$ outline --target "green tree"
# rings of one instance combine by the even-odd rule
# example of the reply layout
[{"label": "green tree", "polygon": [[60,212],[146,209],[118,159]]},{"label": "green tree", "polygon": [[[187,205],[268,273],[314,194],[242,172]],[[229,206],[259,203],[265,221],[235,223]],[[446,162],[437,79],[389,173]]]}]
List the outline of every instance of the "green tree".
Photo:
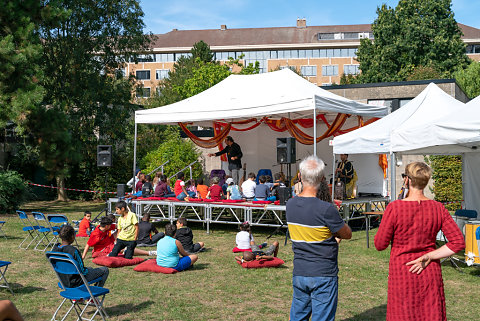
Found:
[{"label": "green tree", "polygon": [[453,156],[449,155],[447,156],[429,156],[426,160],[433,170],[432,178],[434,181],[433,192],[437,201],[442,202],[454,202],[446,205],[447,209],[454,210],[461,208],[461,201],[463,197],[461,170],[462,156]]},{"label": "green tree", "polygon": [[214,53],[211,50],[209,45],[202,40],[199,41],[192,46],[191,52],[193,60],[197,60],[195,59],[198,58],[203,62],[206,63],[215,61],[214,57]]},{"label": "green tree", "polygon": [[[124,77],[118,70],[127,61],[135,60],[138,53],[147,52],[150,37],[143,34],[143,13],[138,2],[134,0],[76,0],[72,1],[62,0],[45,1],[42,14],[43,20],[40,26],[43,48],[43,63],[45,78],[43,84],[46,90],[44,111],[40,111],[32,118],[41,123],[52,122],[47,126],[63,137],[58,137],[31,122],[33,134],[40,146],[40,153],[47,170],[57,178],[58,186],[62,187],[65,177],[73,174],[71,169],[76,168],[84,173],[76,173],[76,177],[85,177],[83,182],[88,185],[92,184],[96,176],[105,174],[104,171],[96,168],[96,144],[114,144],[117,155],[126,151],[125,141],[132,113],[136,107],[130,103],[132,90],[135,85],[134,79]],[[112,172],[125,172],[116,167],[124,161],[124,157],[117,157]],[[65,193],[59,190],[59,199],[66,199]]]},{"label": "green tree", "polygon": [[[167,177],[174,175],[179,170],[199,159],[200,155],[193,143],[189,140],[183,139],[180,136],[178,127],[169,126],[167,130],[168,134],[166,140],[160,144],[158,148],[149,152],[140,162],[141,167],[147,173],[153,170],[158,166],[168,160],[170,162],[165,165],[164,172]],[[199,178],[203,173],[201,164],[197,162],[192,166],[193,178]],[[186,177],[189,177],[189,170],[185,171]]]},{"label": "green tree", "polygon": [[473,98],[480,95],[480,62],[473,62],[469,64],[467,68],[458,70],[455,74],[456,80],[460,86],[469,97]]},{"label": "green tree", "polygon": [[5,126],[6,122],[11,120],[21,126],[27,115],[43,100],[44,90],[40,83],[43,78],[40,63],[42,48],[36,22],[40,16],[41,8],[39,1],[32,0],[20,1],[7,1],[2,1],[2,9],[0,13],[0,127]]},{"label": "green tree", "polygon": [[357,54],[357,59],[360,63],[361,74],[357,77],[358,82],[369,82],[400,81],[405,80],[418,66],[430,67],[438,71],[445,77],[451,76],[458,66],[466,66],[470,60],[465,53],[465,45],[461,39],[462,33],[455,20],[451,7],[451,0],[400,0],[396,8],[392,8],[384,4],[377,9],[377,17],[372,26],[374,40],[362,39]]}]

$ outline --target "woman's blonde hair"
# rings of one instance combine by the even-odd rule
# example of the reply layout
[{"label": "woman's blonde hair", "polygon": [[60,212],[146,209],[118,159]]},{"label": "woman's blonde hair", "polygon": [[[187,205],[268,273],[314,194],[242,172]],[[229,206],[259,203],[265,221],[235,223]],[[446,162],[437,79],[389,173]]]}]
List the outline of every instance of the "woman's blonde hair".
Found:
[{"label": "woman's blonde hair", "polygon": [[422,162],[414,162],[407,165],[405,170],[405,174],[410,178],[410,186],[419,189],[424,189],[428,183],[431,177],[432,171],[430,167],[426,164]]}]

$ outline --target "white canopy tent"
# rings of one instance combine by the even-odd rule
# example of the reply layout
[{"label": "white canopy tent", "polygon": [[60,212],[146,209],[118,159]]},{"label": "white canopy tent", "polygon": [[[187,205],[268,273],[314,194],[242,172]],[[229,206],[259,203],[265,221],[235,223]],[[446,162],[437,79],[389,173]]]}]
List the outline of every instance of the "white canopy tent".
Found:
[{"label": "white canopy tent", "polygon": [[404,154],[458,154],[462,155],[462,173],[464,204],[466,209],[475,209],[480,215],[480,120],[480,96],[465,105],[461,110],[454,111],[437,120],[433,123],[409,128],[404,131],[394,131],[392,135],[392,150]]},{"label": "white canopy tent", "polygon": [[[333,150],[334,154],[364,154],[373,153],[382,154],[389,153],[391,157],[390,165],[391,169],[391,198],[395,198],[395,180],[396,176],[395,171],[395,151],[392,147],[392,133],[401,133],[408,130],[434,123],[446,115],[460,111],[464,108],[464,104],[446,93],[433,83],[430,83],[420,94],[401,108],[381,119],[367,126],[358,129],[346,134],[335,137],[333,141]],[[417,141],[430,141],[430,137],[426,135],[416,135],[408,139],[412,142]]]},{"label": "white canopy tent", "polygon": [[[311,118],[316,119],[317,114],[323,114],[330,117],[339,113],[369,117],[381,117],[387,114],[387,107],[363,104],[334,94],[319,87],[288,69],[278,71],[253,75],[231,75],[216,85],[196,95],[182,101],[165,106],[135,112],[135,119],[134,172],[136,161],[137,124],[173,124],[182,122],[202,126],[212,126],[212,121],[223,121],[227,122],[251,119],[253,117],[263,117],[268,116],[275,120],[285,117],[293,120]],[[316,122],[313,122],[313,138],[318,137]],[[317,144],[313,144],[313,153],[317,154]],[[257,137],[263,139],[262,134],[258,132]],[[271,139],[268,147],[273,144]],[[258,152],[264,152],[261,148]]]}]

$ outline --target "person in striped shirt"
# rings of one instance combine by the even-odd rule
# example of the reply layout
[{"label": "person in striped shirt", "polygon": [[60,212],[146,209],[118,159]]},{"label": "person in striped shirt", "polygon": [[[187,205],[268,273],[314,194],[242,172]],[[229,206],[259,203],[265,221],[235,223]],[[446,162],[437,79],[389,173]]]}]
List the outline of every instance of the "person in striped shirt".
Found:
[{"label": "person in striped shirt", "polygon": [[308,320],[311,316],[311,320],[334,320],[338,299],[338,243],[336,239],[350,239],[352,235],[350,227],[344,222],[333,204],[323,201],[316,197],[317,191],[324,176],[324,162],[315,156],[309,156],[300,163],[300,170],[303,186],[301,193],[287,202],[286,207],[286,217],[294,254],[293,285],[293,298],[290,313],[290,320]]}]

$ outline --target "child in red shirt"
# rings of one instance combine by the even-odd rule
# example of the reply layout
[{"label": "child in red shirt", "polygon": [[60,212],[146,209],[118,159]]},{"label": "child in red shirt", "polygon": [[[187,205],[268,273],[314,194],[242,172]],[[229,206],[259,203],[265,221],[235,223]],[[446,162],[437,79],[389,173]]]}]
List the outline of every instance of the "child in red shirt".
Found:
[{"label": "child in red shirt", "polygon": [[219,183],[219,178],[217,177],[213,177],[212,180],[212,184],[208,190],[208,193],[206,197],[211,199],[217,201],[221,200],[223,196],[223,192],[222,187],[218,185]]},{"label": "child in red shirt", "polygon": [[79,225],[79,230],[76,236],[79,237],[87,237],[90,235],[91,231],[91,212],[87,211],[84,213],[84,217],[81,221]]},{"label": "child in red shirt", "polygon": [[82,257],[84,259],[90,247],[93,247],[93,251],[92,256],[96,252],[102,252],[106,254],[110,253],[113,248],[115,242],[115,238],[110,234],[110,229],[112,224],[112,220],[107,217],[102,217],[100,221],[100,225],[92,231],[91,235],[83,252]]}]

